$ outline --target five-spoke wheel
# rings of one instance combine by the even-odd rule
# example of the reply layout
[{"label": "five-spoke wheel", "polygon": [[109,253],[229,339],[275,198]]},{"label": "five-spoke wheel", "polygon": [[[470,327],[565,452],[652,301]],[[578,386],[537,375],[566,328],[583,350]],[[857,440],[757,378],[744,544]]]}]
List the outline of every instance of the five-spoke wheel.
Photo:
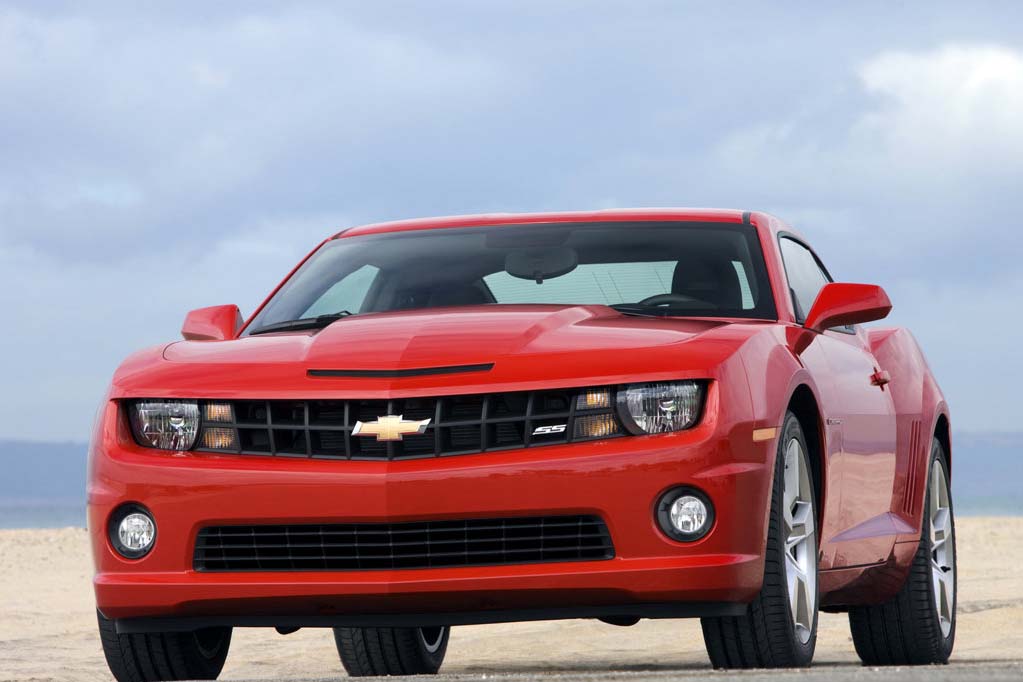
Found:
[{"label": "five-spoke wheel", "polygon": [[783,516],[785,535],[785,569],[789,606],[795,632],[801,643],[807,643],[811,636],[816,617],[817,573],[814,508],[811,475],[806,466],[807,459],[799,439],[791,438],[785,447],[784,468]]},{"label": "five-spoke wheel", "polygon": [[930,519],[930,542],[932,581],[934,596],[934,604],[942,635],[947,637],[951,630],[954,618],[955,591],[956,587],[955,564],[955,550],[951,503],[944,465],[940,459],[934,461],[930,478],[928,514]]},{"label": "five-spoke wheel", "polygon": [[766,552],[764,579],[760,594],[748,605],[744,616],[704,618],[702,623],[705,642],[712,664],[718,668],[798,667],[810,665],[815,650],[818,610],[818,580],[817,507],[813,471],[801,425],[792,412],[786,414],[778,442]]},{"label": "five-spoke wheel", "polygon": [[956,574],[955,527],[946,456],[942,443],[934,438],[931,449],[919,544],[907,577],[900,591],[888,601],[880,605],[851,607],[849,614],[850,627],[857,653],[866,665],[914,665],[946,663],[953,649],[956,625]]}]

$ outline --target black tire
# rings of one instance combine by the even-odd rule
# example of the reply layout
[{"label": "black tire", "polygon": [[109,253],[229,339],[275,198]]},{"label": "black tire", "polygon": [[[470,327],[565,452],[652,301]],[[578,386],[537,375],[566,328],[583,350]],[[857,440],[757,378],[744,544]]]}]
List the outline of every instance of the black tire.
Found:
[{"label": "black tire", "polygon": [[[790,608],[785,568],[786,556],[783,516],[784,455],[785,449],[792,439],[798,440],[801,446],[803,465],[811,476],[812,513],[815,529],[819,515],[813,476],[803,431],[796,416],[788,411],[781,430],[775,464],[765,561],[765,574],[761,590],[742,616],[701,618],[704,640],[712,665],[716,668],[760,668],[805,667],[811,664],[816,646],[819,597],[819,580],[814,581],[812,613],[812,625],[809,629],[809,639],[805,644],[797,634]],[[818,535],[813,535],[812,570],[818,575]]]},{"label": "black tire", "polygon": [[97,612],[100,637],[105,657],[110,670],[117,682],[154,682],[178,680],[215,680],[224,666],[230,645],[232,629],[228,627],[209,628],[192,632],[178,632],[135,634],[117,634],[113,621]]},{"label": "black tire", "polygon": [[849,611],[849,621],[856,652],[866,666],[947,664],[954,646],[956,623],[956,599],[958,590],[956,583],[954,515],[949,491],[949,517],[951,528],[953,597],[949,633],[944,635],[935,604],[934,588],[935,584],[932,567],[930,503],[932,492],[930,483],[936,463],[940,462],[947,491],[949,485],[947,461],[942,444],[934,438],[930,455],[919,546],[904,584],[894,598],[884,604],[852,607]]},{"label": "black tire", "polygon": [[436,674],[442,665],[446,652],[450,631],[448,627],[421,628],[415,627],[393,628],[342,628],[334,628],[335,641],[342,664],[349,675],[354,677],[369,676]]}]

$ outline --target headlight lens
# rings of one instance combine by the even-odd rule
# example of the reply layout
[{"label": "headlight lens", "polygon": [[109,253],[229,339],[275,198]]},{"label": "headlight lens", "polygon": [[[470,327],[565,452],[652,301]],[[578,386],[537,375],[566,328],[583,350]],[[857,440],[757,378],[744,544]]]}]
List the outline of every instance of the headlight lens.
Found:
[{"label": "headlight lens", "polygon": [[142,401],[134,403],[130,409],[130,419],[137,442],[146,447],[182,451],[190,449],[194,445],[199,429],[200,416],[198,404],[194,401],[171,400],[161,401]]},{"label": "headlight lens", "polygon": [[695,425],[699,417],[702,405],[704,388],[702,383],[694,381],[680,381],[637,384],[629,385],[618,391],[617,397],[618,411],[623,423],[629,431],[635,434],[646,434],[670,432],[688,429]]}]

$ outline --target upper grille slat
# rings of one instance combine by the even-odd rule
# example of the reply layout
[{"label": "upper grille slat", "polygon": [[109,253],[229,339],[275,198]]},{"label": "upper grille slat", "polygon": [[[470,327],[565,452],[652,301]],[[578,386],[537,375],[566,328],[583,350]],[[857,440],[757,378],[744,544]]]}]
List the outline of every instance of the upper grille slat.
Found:
[{"label": "upper grille slat", "polygon": [[[380,400],[231,400],[235,422],[207,422],[204,427],[237,430],[233,449],[197,446],[197,451],[287,457],[384,461],[462,455],[591,440],[576,433],[576,400],[591,387],[539,391]],[[374,422],[385,415],[400,415],[407,420],[431,419],[424,433],[405,435],[401,441],[378,441],[373,436],[351,435],[357,422]],[[599,410],[580,411],[580,416],[607,414],[616,419],[608,406]],[[617,433],[601,436],[607,438],[625,435],[620,428]],[[540,426],[551,430],[534,434]]]},{"label": "upper grille slat", "polygon": [[594,516],[573,516],[424,522],[400,524],[344,524],[210,527],[201,529],[195,547],[193,566],[198,571],[366,570],[426,568],[548,562],[607,560],[614,557],[613,545],[604,521]]},{"label": "upper grille slat", "polygon": [[[245,526],[237,526],[217,527],[216,532],[218,537],[239,537],[246,538],[270,535],[287,535],[291,537],[313,536],[320,537],[336,535],[343,536],[353,536],[359,533],[359,526],[351,525]],[[372,528],[377,532],[384,532],[391,536],[429,532],[433,533],[462,532],[466,530],[462,524],[447,526],[448,522],[414,522],[400,525],[373,524]],[[603,523],[595,517],[553,517],[558,520],[549,521],[544,525],[544,529],[556,529],[599,526]],[[468,530],[475,532],[485,532],[497,530],[513,531],[533,529],[536,525],[527,520],[521,521],[514,519],[506,524],[475,523]],[[363,528],[362,533],[366,534],[367,530]]]}]

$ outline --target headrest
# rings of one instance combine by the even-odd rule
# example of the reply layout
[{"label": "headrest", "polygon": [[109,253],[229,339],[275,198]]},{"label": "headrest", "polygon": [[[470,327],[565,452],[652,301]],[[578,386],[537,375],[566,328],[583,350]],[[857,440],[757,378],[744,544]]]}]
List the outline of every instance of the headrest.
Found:
[{"label": "headrest", "polygon": [[712,256],[690,257],[679,260],[674,271],[672,285],[672,292],[714,304],[720,309],[735,310],[742,308],[742,295],[738,276],[730,260]]}]

